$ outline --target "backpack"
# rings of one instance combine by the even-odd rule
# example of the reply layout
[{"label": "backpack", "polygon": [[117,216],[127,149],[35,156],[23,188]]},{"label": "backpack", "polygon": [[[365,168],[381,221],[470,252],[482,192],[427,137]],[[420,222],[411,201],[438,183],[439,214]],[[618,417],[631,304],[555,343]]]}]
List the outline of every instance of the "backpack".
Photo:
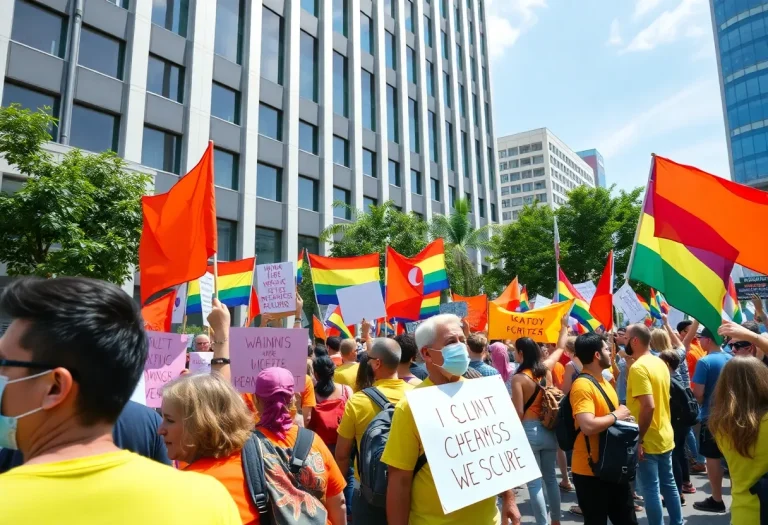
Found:
[{"label": "backpack", "polygon": [[[386,507],[387,476],[387,465],[380,462],[390,433],[395,406],[375,387],[370,387],[361,391],[367,396],[380,408],[380,412],[373,418],[363,434],[359,448],[358,471],[360,479],[360,492],[366,502],[372,506],[383,509]],[[414,477],[427,462],[426,454],[420,454],[414,469]]]},{"label": "backpack", "polygon": [[533,394],[524,405],[524,414],[532,405],[541,389],[542,393],[541,412],[539,418],[545,429],[552,430],[556,428],[558,421],[558,415],[560,408],[560,403],[564,396],[563,392],[558,388],[551,386],[542,386],[527,375],[523,374],[534,382],[536,386]]},{"label": "backpack", "polygon": [[307,428],[315,432],[323,441],[329,447],[336,444],[338,436],[337,430],[341,421],[349,395],[350,388],[346,385],[342,385],[342,397],[331,400],[326,400],[316,405],[312,410],[312,414]]},{"label": "backpack", "polygon": [[[241,452],[244,475],[251,499],[259,512],[260,525],[326,525],[327,513],[323,503],[326,495],[301,483],[303,467],[310,453],[315,433],[300,426],[294,447],[288,451],[275,445],[258,430],[254,430]],[[285,503],[286,495],[290,495],[291,500]]]},{"label": "backpack", "polygon": [[682,383],[675,379],[671,379],[670,384],[670,408],[673,427],[690,427],[696,425],[700,420],[699,416],[700,412],[699,405],[692,391],[689,387],[685,387]]},{"label": "backpack", "polygon": [[[561,398],[558,414],[558,420],[554,430],[558,443],[559,448],[564,451],[572,451],[574,447],[577,437],[581,430],[575,427],[575,419],[570,401],[570,393]],[[579,374],[576,379],[581,375]]]}]

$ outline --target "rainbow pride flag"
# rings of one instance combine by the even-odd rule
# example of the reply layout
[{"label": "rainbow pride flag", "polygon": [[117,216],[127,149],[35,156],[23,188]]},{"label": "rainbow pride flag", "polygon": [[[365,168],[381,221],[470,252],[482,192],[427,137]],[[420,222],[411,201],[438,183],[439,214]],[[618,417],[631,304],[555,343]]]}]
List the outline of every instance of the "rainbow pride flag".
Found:
[{"label": "rainbow pride flag", "polygon": [[638,300],[644,308],[646,311],[650,313],[650,306],[643,296],[642,297],[639,293],[635,293]]},{"label": "rainbow pride flag", "polygon": [[431,296],[434,292],[449,288],[449,283],[445,264],[444,245],[444,240],[440,238],[431,243],[418,254],[411,258],[411,262],[422,270],[424,286],[423,292],[425,296]]},{"label": "rainbow pride flag", "polygon": [[296,286],[298,286],[302,283],[303,274],[304,254],[306,250],[302,249],[299,255],[298,260],[296,264]]},{"label": "rainbow pride flag", "polygon": [[740,305],[733,280],[729,277],[728,292],[724,299],[723,310],[726,315],[733,321],[740,324],[744,322],[745,318]]},{"label": "rainbow pride flag", "polygon": [[439,290],[430,294],[425,294],[422,302],[419,319],[426,319],[432,316],[439,314],[440,310],[440,292]]},{"label": "rainbow pride flag", "polygon": [[[249,305],[254,269],[255,257],[235,261],[218,263],[218,280],[217,284],[219,300],[227,307],[244,306]],[[199,282],[197,279],[189,282],[186,311],[187,314],[202,313]],[[214,273],[213,267],[209,266],[206,271]]]},{"label": "rainbow pride flag", "polygon": [[661,313],[662,313],[659,301],[655,291],[652,287],[650,290],[650,299],[649,303],[650,311],[651,316],[656,319],[661,319]]},{"label": "rainbow pride flag", "polygon": [[521,292],[520,297],[520,304],[519,309],[518,307],[519,312],[526,312],[530,310],[530,306],[529,299],[527,291],[527,287],[524,285]]},{"label": "rainbow pride flag", "polygon": [[559,269],[558,288],[558,301],[567,301],[574,298],[574,305],[570,315],[588,330],[592,332],[601,326],[600,322],[595,319],[589,311],[589,305],[580,293],[575,289],[561,269]]},{"label": "rainbow pride flag", "polygon": [[353,337],[350,330],[344,323],[341,312],[340,307],[341,306],[337,306],[325,322],[326,325],[339,331],[341,339],[351,338]]},{"label": "rainbow pride flag", "polygon": [[670,306],[663,294],[657,290],[656,293],[657,300],[660,307],[662,313],[664,314],[668,314],[670,310]]},{"label": "rainbow pride flag", "polygon": [[340,304],[336,293],[339,289],[351,286],[380,281],[379,266],[379,253],[353,257],[337,258],[308,254],[312,278],[318,305]]}]

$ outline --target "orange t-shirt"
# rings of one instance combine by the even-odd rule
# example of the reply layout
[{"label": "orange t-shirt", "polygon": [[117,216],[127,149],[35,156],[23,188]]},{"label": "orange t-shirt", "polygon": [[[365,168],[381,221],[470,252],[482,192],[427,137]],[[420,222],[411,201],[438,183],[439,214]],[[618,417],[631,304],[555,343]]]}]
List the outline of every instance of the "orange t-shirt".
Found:
[{"label": "orange t-shirt", "polygon": [[688,368],[688,372],[691,380],[692,379],[695,371],[696,365],[699,359],[700,359],[706,355],[706,353],[696,338],[691,342],[689,350],[686,355],[686,361]]},{"label": "orange t-shirt", "polygon": [[[530,412],[532,414],[539,416],[541,415],[541,411],[542,397],[540,394],[540,389],[536,389],[536,398],[528,409],[526,413]],[[534,381],[538,384],[538,381],[534,380],[533,373],[530,369],[526,369],[521,372]],[[531,396],[527,397],[524,397],[523,404],[527,403]]]},{"label": "orange t-shirt", "polygon": [[338,354],[331,355],[330,358],[335,365],[337,366],[341,366],[343,362],[342,357],[340,353],[336,353]]},{"label": "orange t-shirt", "polygon": [[564,381],[565,369],[563,364],[559,362],[556,362],[552,370],[552,374],[553,384],[556,388],[561,389]]}]

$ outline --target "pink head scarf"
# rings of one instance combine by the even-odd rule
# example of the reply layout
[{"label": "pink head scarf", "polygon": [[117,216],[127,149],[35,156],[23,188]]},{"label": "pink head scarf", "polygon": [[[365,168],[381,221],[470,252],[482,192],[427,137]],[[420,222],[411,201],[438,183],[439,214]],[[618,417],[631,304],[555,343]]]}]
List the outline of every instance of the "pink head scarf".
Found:
[{"label": "pink head scarf", "polygon": [[489,347],[491,354],[493,365],[502,377],[503,381],[506,383],[513,373],[513,368],[510,363],[507,348],[503,343],[497,342],[490,345]]},{"label": "pink head scarf", "polygon": [[264,369],[258,374],[256,379],[255,396],[261,400],[262,408],[260,415],[260,420],[257,426],[261,426],[275,433],[280,439],[284,439],[287,432],[294,425],[289,408],[294,392],[294,377],[287,369],[274,367]]}]

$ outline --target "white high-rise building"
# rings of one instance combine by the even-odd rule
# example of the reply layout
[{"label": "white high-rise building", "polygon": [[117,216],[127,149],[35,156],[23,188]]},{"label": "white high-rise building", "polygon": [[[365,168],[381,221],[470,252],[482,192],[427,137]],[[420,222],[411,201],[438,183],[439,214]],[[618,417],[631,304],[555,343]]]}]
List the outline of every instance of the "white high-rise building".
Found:
[{"label": "white high-rise building", "polygon": [[546,203],[555,209],[566,202],[567,192],[576,187],[584,185],[594,187],[595,183],[592,168],[570,148],[546,128],[542,128],[498,138],[497,145],[501,191],[501,223],[508,223],[516,220],[524,206],[539,203]]}]

